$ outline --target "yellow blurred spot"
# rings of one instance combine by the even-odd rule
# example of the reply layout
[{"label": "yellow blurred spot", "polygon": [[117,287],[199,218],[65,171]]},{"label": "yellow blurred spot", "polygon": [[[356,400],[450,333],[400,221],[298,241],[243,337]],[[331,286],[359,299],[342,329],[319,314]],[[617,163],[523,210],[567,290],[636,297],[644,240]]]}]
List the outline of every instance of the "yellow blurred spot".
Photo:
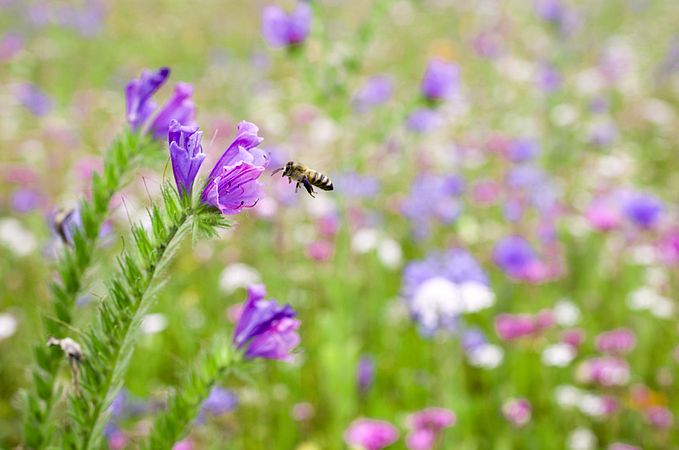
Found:
[{"label": "yellow blurred spot", "polygon": [[456,56],[456,51],[451,41],[447,40],[440,39],[438,40],[434,40],[429,46],[428,54],[432,57],[437,57],[449,61],[453,61]]},{"label": "yellow blurred spot", "polygon": [[320,450],[320,447],[316,444],[312,442],[305,442],[298,445],[295,450]]}]

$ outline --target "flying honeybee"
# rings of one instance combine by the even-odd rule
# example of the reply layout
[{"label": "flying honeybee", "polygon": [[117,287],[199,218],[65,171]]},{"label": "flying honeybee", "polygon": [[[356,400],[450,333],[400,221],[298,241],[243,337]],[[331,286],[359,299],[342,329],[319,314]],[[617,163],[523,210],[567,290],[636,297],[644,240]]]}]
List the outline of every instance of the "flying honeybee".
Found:
[{"label": "flying honeybee", "polygon": [[282,177],[289,177],[289,182],[296,181],[296,186],[295,193],[299,189],[300,185],[304,186],[308,193],[313,197],[315,192],[313,189],[313,185],[323,190],[329,191],[333,190],[333,183],[326,175],[308,168],[302,164],[289,161],[286,166],[278,169],[272,172],[272,176],[278,172],[283,171]]}]

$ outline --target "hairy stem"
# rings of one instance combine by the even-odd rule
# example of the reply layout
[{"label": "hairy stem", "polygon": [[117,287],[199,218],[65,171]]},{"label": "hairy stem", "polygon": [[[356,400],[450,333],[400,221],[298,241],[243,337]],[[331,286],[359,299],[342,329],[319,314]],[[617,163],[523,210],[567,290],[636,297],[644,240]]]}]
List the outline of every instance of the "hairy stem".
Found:
[{"label": "hairy stem", "polygon": [[57,374],[64,354],[56,349],[48,349],[45,344],[49,337],[64,337],[69,335],[69,326],[73,320],[73,311],[76,300],[82,288],[85,275],[92,262],[102,225],[108,214],[108,208],[112,197],[123,185],[136,160],[152,143],[142,136],[127,132],[118,137],[106,154],[102,174],[94,174],[92,180],[92,200],[82,200],[77,208],[83,224],[74,233],[72,245],[66,246],[64,253],[58,260],[56,268],[58,275],[50,287],[52,294],[52,313],[44,319],[44,333],[34,349],[36,363],[33,370],[34,390],[25,394],[25,402],[26,410],[24,424],[25,443],[28,448],[39,449],[45,448],[49,443],[52,430],[49,421],[54,402],[58,395],[56,385]]},{"label": "hairy stem", "polygon": [[191,424],[198,415],[201,405],[208,396],[212,388],[219,378],[232,369],[241,361],[239,353],[235,353],[230,343],[222,339],[216,342],[210,350],[200,355],[195,364],[194,368],[189,371],[181,389],[175,392],[168,401],[167,409],[156,418],[148,440],[142,448],[150,450],[163,450],[171,448],[188,433]]}]

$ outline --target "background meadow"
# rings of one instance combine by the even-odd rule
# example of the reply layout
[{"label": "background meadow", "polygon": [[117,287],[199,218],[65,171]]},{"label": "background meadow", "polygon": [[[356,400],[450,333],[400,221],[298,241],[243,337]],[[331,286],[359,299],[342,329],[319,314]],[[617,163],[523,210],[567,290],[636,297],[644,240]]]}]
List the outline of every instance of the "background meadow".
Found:
[{"label": "background meadow", "polygon": [[[212,241],[183,244],[152,311],[144,320],[122,392],[113,404],[106,435],[109,448],[137,448],[168,394],[213,334],[232,335],[237,305],[244,301],[249,284],[264,283],[270,296],[299,312],[301,344],[293,362],[256,361],[222,378],[181,449],[297,449],[382,448],[372,427],[365,432],[374,443],[358,443],[348,427],[363,417],[389,422],[399,431],[392,449],[678,449],[679,283],[679,109],[679,3],[669,0],[312,1],[309,35],[294,45],[272,46],[262,34],[262,12],[269,2],[179,1],[0,1],[0,448],[13,448],[22,442],[20,390],[31,387],[32,346],[42,338],[41,314],[50,314],[49,280],[63,244],[50,223],[56,208],[73,205],[91,191],[90,179],[115,135],[125,129],[125,84],[146,68],[171,67],[170,82],[156,96],[161,104],[179,81],[190,83],[207,161],[216,161],[242,119],[258,124],[272,170],[293,159],[329,175],[336,189],[310,197],[279,176],[262,175],[263,193],[255,206],[232,218],[237,224]],[[140,221],[164,182],[173,182],[165,137],[160,137],[155,153],[145,154],[126,186],[111,202],[110,215],[78,305],[71,336],[75,339],[93,316],[118,253],[130,243],[130,223]],[[435,442],[416,443],[412,414],[429,407],[446,408],[455,414],[443,429],[428,425]],[[68,391],[71,374],[64,364],[62,382]],[[279,2],[286,12],[301,6],[293,2]]]}]

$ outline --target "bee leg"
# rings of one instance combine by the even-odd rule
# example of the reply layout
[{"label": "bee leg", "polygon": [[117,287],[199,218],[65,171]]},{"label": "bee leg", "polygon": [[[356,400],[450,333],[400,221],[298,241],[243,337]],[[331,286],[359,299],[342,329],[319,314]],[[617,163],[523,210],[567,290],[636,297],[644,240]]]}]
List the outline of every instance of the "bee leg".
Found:
[{"label": "bee leg", "polygon": [[291,183],[292,179],[292,178],[289,177],[289,185]]},{"label": "bee leg", "polygon": [[298,181],[296,184],[295,192],[296,194],[300,186],[300,184]]},{"label": "bee leg", "polygon": [[311,197],[316,197],[313,195],[315,192],[312,186],[307,177],[303,177],[302,182],[307,191]]}]

